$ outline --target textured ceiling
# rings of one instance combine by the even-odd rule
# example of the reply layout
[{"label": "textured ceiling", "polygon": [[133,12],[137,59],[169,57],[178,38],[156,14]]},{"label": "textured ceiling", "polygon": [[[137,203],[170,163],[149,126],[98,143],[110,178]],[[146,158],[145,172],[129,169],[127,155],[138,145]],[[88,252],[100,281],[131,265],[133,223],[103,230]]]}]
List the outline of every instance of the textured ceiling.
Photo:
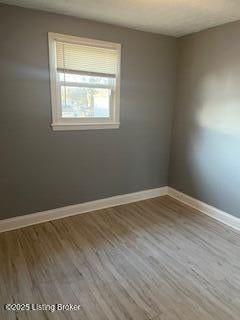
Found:
[{"label": "textured ceiling", "polygon": [[16,5],[31,8],[66,14],[114,24],[141,30],[165,34],[175,36],[181,36],[208,28],[226,23],[231,21],[240,20],[240,0],[0,0],[0,2],[12,5]]}]

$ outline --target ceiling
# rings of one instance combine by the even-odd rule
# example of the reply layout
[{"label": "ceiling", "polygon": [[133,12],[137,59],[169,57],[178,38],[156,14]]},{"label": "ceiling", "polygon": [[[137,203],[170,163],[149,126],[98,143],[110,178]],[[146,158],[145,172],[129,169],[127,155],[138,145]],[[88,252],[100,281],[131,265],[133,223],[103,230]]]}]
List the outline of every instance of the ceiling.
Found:
[{"label": "ceiling", "polygon": [[54,12],[105,22],[140,30],[148,31],[170,35],[177,37],[219,25],[232,21],[240,20],[240,0],[0,0],[3,3]]}]

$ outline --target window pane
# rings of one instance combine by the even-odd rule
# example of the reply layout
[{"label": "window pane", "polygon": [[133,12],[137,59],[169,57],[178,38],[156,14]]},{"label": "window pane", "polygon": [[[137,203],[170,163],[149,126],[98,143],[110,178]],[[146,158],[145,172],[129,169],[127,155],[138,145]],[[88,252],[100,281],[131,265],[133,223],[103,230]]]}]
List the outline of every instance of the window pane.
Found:
[{"label": "window pane", "polygon": [[79,83],[98,84],[111,86],[112,88],[115,84],[115,78],[106,77],[100,76],[94,76],[78,74],[58,72],[59,76],[59,80],[62,82],[68,82],[75,83],[73,82]]},{"label": "window pane", "polygon": [[110,117],[110,100],[111,90],[103,88],[96,88],[76,87],[72,86],[62,85],[61,88],[61,99],[62,113],[62,117],[67,118],[73,118]]}]

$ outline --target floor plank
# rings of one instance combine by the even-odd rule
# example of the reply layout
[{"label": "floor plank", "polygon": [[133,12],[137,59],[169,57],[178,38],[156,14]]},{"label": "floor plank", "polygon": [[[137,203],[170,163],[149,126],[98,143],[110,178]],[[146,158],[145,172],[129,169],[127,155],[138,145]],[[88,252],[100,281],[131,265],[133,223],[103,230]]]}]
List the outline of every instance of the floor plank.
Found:
[{"label": "floor plank", "polygon": [[[80,215],[0,234],[0,292],[1,310],[0,319],[9,320],[35,319],[118,320],[130,319],[135,320],[216,320],[240,320],[240,233],[169,197],[165,196],[157,198]],[[80,311],[24,311],[12,312],[3,310],[4,303],[63,304],[81,304]]]}]

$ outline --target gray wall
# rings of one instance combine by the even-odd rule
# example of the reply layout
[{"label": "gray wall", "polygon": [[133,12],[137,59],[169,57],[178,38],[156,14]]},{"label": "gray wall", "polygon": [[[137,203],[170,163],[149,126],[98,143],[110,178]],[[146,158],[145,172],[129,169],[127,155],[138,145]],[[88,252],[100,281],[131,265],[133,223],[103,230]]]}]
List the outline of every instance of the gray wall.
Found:
[{"label": "gray wall", "polygon": [[174,126],[169,176],[170,185],[181,191],[239,217],[240,217],[240,36],[240,22],[229,24],[182,38],[179,42],[179,57],[177,89]]},{"label": "gray wall", "polygon": [[[170,37],[147,33],[60,15],[14,7],[0,6],[0,95],[1,99],[0,116],[0,141],[1,145],[0,168],[0,219],[97,199],[130,192],[167,185],[171,126],[171,117],[175,84],[176,40]],[[50,127],[51,116],[48,59],[47,36],[48,31],[122,43],[121,94],[121,128],[113,130],[102,130],[53,132]]]}]

